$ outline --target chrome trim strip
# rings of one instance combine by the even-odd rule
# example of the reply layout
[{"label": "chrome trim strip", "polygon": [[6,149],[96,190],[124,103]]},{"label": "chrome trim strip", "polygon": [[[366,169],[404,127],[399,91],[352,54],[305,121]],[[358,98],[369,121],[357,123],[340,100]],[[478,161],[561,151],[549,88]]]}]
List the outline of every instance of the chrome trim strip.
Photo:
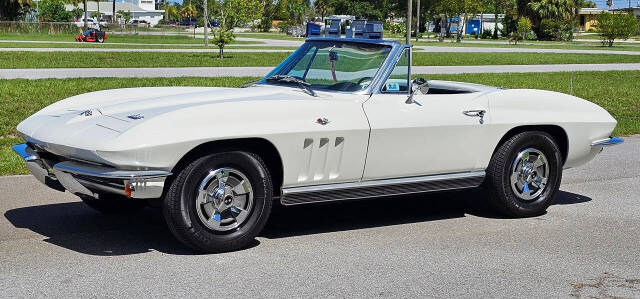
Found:
[{"label": "chrome trim strip", "polygon": [[595,141],[591,143],[591,146],[594,147],[604,147],[611,146],[623,143],[624,141],[624,139],[619,137],[611,137],[604,139]]},{"label": "chrome trim strip", "polygon": [[24,161],[28,162],[31,161],[38,160],[39,158],[35,152],[30,151],[34,153],[26,152],[28,147],[26,143],[21,143],[23,144],[19,144],[12,146],[13,151],[15,152],[22,157]]},{"label": "chrome trim strip", "polygon": [[392,179],[372,180],[368,181],[345,183],[330,184],[309,186],[296,187],[282,188],[282,195],[312,192],[325,191],[330,191],[347,189],[369,187],[374,187],[390,185],[436,181],[450,180],[470,178],[477,178],[485,176],[485,171],[478,171],[476,172],[469,172],[438,175],[434,175],[413,177]]},{"label": "chrome trim strip", "polygon": [[122,179],[144,179],[166,177],[171,175],[172,173],[167,171],[153,170],[140,171],[132,170],[118,170],[114,168],[97,166],[79,163],[72,161],[59,162],[53,166],[53,169],[69,173],[103,178]]}]

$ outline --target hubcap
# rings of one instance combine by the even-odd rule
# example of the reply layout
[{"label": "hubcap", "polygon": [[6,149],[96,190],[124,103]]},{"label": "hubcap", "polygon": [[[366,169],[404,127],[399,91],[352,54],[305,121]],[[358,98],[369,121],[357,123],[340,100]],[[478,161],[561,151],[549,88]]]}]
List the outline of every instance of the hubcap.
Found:
[{"label": "hubcap", "polygon": [[512,165],[511,172],[510,181],[513,192],[521,199],[528,201],[536,199],[544,190],[549,178],[549,165],[546,156],[539,150],[531,148],[527,148],[519,153]]},{"label": "hubcap", "polygon": [[238,227],[247,220],[253,206],[253,192],[251,184],[245,175],[240,171],[230,168],[221,168],[212,171],[205,177],[199,185],[196,202],[196,211],[202,223],[210,229],[217,231],[227,231]]}]

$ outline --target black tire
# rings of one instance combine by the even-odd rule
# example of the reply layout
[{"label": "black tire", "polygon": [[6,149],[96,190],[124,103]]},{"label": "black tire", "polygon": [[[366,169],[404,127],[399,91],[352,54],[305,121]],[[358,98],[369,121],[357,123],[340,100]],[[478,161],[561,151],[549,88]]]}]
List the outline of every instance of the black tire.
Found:
[{"label": "black tire", "polygon": [[104,43],[104,34],[97,34],[97,41],[100,43]]},{"label": "black tire", "polygon": [[91,196],[81,195],[79,196],[85,204],[93,209],[102,213],[109,214],[119,213],[136,212],[147,206],[147,200],[143,199],[133,199],[114,194],[104,193],[100,193],[97,199]]},{"label": "black tire", "polygon": [[[488,190],[489,202],[495,209],[504,214],[513,217],[531,217],[543,214],[552,202],[559,188],[562,176],[562,156],[559,148],[551,135],[540,131],[529,131],[516,134],[500,145],[494,154],[487,170],[487,177],[485,183]],[[546,185],[540,194],[530,200],[525,200],[518,196],[512,188],[510,175],[512,166],[521,151],[531,148],[536,149],[546,156],[549,167],[549,172]]]},{"label": "black tire", "polygon": [[[267,167],[260,157],[251,153],[239,151],[232,151],[212,154],[195,160],[178,172],[170,185],[163,202],[163,213],[168,226],[171,231],[178,240],[195,250],[208,253],[214,253],[238,250],[246,247],[255,241],[255,237],[260,233],[266,223],[271,212],[272,204],[272,181]],[[248,179],[253,191],[253,207],[244,222],[234,229],[227,231],[217,231],[209,228],[202,222],[196,211],[196,196],[199,184],[210,172],[220,168],[233,168],[243,173]]]}]

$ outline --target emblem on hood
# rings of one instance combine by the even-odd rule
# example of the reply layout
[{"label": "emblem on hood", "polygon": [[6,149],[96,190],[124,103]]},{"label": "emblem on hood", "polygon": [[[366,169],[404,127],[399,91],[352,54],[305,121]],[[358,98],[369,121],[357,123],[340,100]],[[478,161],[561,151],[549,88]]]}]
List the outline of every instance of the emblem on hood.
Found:
[{"label": "emblem on hood", "polygon": [[92,110],[86,110],[82,112],[78,115],[91,116],[92,116]]},{"label": "emblem on hood", "polygon": [[126,116],[128,117],[128,118],[136,120],[144,118],[144,116],[140,114],[134,114]]}]

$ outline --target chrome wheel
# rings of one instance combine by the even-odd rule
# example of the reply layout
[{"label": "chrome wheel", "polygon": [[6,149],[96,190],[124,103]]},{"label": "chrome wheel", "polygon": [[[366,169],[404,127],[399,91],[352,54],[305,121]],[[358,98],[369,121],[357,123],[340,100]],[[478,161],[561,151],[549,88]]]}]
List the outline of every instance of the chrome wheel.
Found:
[{"label": "chrome wheel", "polygon": [[254,205],[253,190],[248,178],[240,171],[230,168],[221,168],[211,171],[201,182],[198,189],[196,204],[196,210],[199,217],[203,224],[208,228],[215,231],[227,231],[237,228],[246,221]]},{"label": "chrome wheel", "polygon": [[511,187],[515,195],[524,200],[529,201],[536,199],[544,190],[549,178],[549,164],[545,155],[539,150],[532,148],[527,148],[519,153],[512,164],[510,179]]}]

